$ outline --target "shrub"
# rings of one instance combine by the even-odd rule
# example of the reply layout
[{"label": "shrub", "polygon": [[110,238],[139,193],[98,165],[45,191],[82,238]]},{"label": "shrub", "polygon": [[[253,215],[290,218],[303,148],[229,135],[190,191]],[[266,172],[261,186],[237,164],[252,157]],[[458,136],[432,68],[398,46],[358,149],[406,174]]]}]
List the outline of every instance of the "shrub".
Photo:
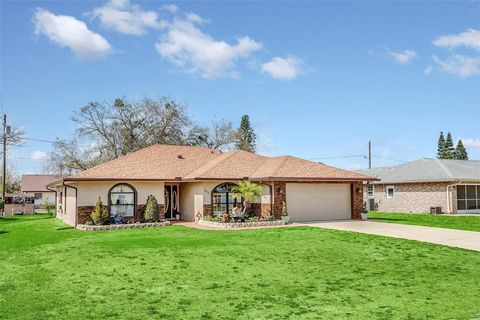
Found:
[{"label": "shrub", "polygon": [[95,209],[94,210],[91,214],[91,218],[95,225],[101,225],[108,224],[109,222],[109,215],[108,210],[103,209],[103,204],[100,197],[99,197],[95,205]]},{"label": "shrub", "polygon": [[282,216],[288,216],[288,207],[286,201],[283,201],[282,206]]},{"label": "shrub", "polygon": [[50,202],[46,199],[43,199],[42,202],[42,207],[46,210],[48,215],[51,216],[55,216],[56,214],[55,209],[56,207],[54,203]]},{"label": "shrub", "polygon": [[150,222],[155,222],[160,221],[160,209],[156,198],[152,195],[151,195],[147,197],[147,202],[144,215],[145,221]]}]

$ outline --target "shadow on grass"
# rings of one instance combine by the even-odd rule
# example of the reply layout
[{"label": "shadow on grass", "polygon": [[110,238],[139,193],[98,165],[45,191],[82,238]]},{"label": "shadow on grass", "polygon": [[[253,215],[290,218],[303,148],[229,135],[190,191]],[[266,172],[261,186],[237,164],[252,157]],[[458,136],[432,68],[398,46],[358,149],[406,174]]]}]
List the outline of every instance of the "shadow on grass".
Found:
[{"label": "shadow on grass", "polygon": [[9,233],[9,231],[1,230],[0,231],[0,235],[3,234]]},{"label": "shadow on grass", "polygon": [[70,226],[66,226],[68,227],[57,227],[56,230],[57,231],[67,230],[74,229],[74,227]]}]

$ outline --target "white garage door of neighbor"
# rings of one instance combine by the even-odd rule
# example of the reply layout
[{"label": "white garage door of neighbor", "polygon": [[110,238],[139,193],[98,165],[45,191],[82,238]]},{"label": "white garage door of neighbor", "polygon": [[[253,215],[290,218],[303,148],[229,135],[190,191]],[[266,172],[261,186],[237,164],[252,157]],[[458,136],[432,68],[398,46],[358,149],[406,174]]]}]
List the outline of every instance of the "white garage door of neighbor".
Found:
[{"label": "white garage door of neighbor", "polygon": [[325,184],[303,183],[286,183],[286,197],[289,216],[292,221],[309,221],[322,220],[347,219],[351,219],[351,197],[350,184]]}]

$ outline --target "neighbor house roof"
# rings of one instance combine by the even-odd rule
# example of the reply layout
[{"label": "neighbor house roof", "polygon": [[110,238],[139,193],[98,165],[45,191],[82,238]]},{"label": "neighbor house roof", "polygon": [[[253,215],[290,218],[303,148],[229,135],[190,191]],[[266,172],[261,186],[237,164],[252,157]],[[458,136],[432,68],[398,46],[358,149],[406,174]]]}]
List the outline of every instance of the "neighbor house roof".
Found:
[{"label": "neighbor house roof", "polygon": [[201,147],[166,145],[154,145],[78,173],[65,179],[66,181],[99,180],[153,180],[176,181],[215,180],[239,180],[243,179],[258,180],[355,180],[361,181],[376,179],[366,175],[336,168],[290,156],[270,157],[239,150],[228,152],[222,152]]},{"label": "neighbor house roof", "polygon": [[52,191],[47,189],[47,185],[57,180],[56,176],[52,175],[34,174],[26,174],[22,175],[21,192],[50,192]]},{"label": "neighbor house roof", "polygon": [[380,184],[393,183],[422,182],[438,182],[461,181],[480,181],[480,161],[462,160],[456,160],[436,159],[425,158],[390,167],[383,167],[366,170],[360,172],[380,179]]}]

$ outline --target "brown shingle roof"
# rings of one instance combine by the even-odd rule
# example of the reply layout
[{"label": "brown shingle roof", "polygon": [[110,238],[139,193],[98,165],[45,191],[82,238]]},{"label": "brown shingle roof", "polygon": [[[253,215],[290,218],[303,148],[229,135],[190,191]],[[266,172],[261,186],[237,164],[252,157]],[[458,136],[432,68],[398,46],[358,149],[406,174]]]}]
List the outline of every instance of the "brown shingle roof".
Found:
[{"label": "brown shingle roof", "polygon": [[47,175],[25,174],[27,175],[22,175],[21,192],[48,192],[52,190],[48,190],[46,186],[57,179],[54,175]]},{"label": "brown shingle roof", "polygon": [[230,180],[238,180],[246,178],[253,180],[315,180],[319,181],[338,180],[373,180],[374,178],[361,174],[290,156],[268,157],[239,150],[225,153],[201,147],[162,145],[155,145],[81,172],[66,179],[71,181],[86,180],[180,180],[184,181],[221,179]]}]

